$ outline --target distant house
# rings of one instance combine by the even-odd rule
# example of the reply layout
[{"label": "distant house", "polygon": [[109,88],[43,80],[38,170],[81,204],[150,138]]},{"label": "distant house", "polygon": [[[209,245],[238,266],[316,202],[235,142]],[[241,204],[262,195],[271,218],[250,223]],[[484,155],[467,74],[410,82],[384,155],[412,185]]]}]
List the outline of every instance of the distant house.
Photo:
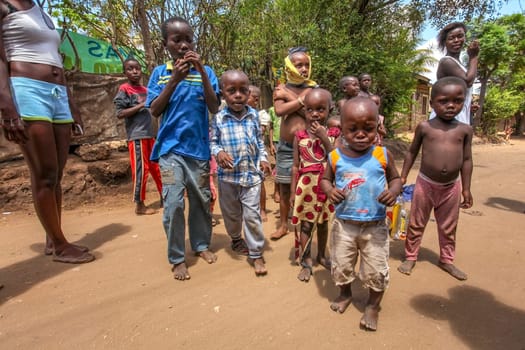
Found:
[{"label": "distant house", "polygon": [[415,91],[412,97],[412,102],[411,111],[408,128],[410,130],[414,130],[415,126],[420,122],[424,120],[427,120],[430,113],[430,93],[432,84],[430,83],[430,79],[420,74],[415,74],[415,79],[417,79],[417,83]]}]

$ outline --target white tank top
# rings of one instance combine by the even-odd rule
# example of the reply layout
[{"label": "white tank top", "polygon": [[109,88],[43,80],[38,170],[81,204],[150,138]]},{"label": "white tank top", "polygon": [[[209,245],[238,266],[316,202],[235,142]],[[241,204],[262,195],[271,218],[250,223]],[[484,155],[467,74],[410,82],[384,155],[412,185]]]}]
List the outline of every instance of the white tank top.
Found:
[{"label": "white tank top", "polygon": [[37,5],[33,3],[33,7],[27,10],[17,10],[5,16],[3,20],[3,39],[5,51],[8,62],[15,61],[34,63],[47,64],[61,68],[63,67],[62,58],[59,53],[60,37],[53,24],[51,17],[42,9]]}]

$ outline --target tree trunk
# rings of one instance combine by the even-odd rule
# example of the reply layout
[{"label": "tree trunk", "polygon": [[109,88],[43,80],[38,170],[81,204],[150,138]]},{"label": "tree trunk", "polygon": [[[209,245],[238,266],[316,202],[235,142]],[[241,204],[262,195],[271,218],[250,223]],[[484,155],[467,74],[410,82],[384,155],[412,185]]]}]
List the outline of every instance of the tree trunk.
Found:
[{"label": "tree trunk", "polygon": [[156,64],[154,57],[154,51],[152,45],[149,23],[146,12],[145,4],[145,0],[137,0],[137,8],[138,20],[145,52],[145,58],[148,71],[151,73]]},{"label": "tree trunk", "polygon": [[488,78],[480,78],[480,82],[481,84],[480,88],[480,92],[478,104],[479,104],[479,108],[474,117],[473,124],[474,131],[477,127],[482,126],[483,128],[483,110],[485,97],[487,89]]}]

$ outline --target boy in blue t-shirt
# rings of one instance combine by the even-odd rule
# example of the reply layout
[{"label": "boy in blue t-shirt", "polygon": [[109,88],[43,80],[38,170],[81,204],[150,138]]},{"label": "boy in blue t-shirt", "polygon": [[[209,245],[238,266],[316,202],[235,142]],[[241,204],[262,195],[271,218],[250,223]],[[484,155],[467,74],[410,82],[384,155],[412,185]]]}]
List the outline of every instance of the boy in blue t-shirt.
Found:
[{"label": "boy in blue t-shirt", "polygon": [[152,115],[162,117],[151,158],[159,162],[162,179],[164,206],[163,223],[168,241],[168,257],[175,279],[183,281],[190,278],[185,260],[185,240],[184,193],[187,193],[189,208],[188,218],[190,243],[193,251],[210,264],[215,262],[217,258],[209,249],[211,237],[211,226],[209,174],[209,162],[210,158],[208,112],[216,114],[219,104],[219,91],[218,80],[214,72],[210,67],[203,65],[199,54],[194,51],[194,34],[188,22],[180,17],[172,17],[164,22],[161,26],[162,41],[173,60],[155,68],[150,78],[146,106],[150,108]]},{"label": "boy in blue t-shirt", "polygon": [[360,325],[363,329],[375,331],[377,326],[380,303],[389,281],[389,270],[388,261],[389,251],[388,230],[385,224],[386,206],[393,205],[401,190],[401,180],[395,166],[393,155],[383,147],[374,146],[377,130],[378,107],[370,98],[356,97],[346,102],[341,111],[342,140],[341,145],[329,154],[327,166],[320,186],[337,208],[332,228],[330,246],[332,265],[332,278],[336,285],[340,287],[340,295],[331,304],[331,310],[343,313],[352,301],[351,284],[356,277],[355,266],[359,253],[361,257],[359,276],[364,286],[369,288],[369,298]]}]

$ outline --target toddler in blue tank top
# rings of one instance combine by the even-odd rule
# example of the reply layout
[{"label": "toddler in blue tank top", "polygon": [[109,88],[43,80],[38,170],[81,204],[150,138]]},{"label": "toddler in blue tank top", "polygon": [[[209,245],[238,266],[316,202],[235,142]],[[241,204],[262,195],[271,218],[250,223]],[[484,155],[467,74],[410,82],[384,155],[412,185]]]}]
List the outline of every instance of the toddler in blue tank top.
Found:
[{"label": "toddler in blue tank top", "polygon": [[393,205],[401,189],[401,180],[396,169],[392,155],[386,148],[374,146],[377,130],[378,107],[370,98],[357,97],[346,102],[341,109],[342,143],[329,154],[327,166],[321,182],[322,189],[327,195],[330,201],[336,205],[336,213],[331,232],[330,247],[332,262],[331,274],[335,283],[340,289],[340,294],[331,304],[331,310],[343,313],[352,301],[351,284],[357,276],[355,265],[360,254],[359,278],[369,290],[369,297],[360,325],[362,329],[376,331],[380,303],[389,281],[389,270],[388,261],[389,251],[388,230],[385,224],[386,206]]}]

